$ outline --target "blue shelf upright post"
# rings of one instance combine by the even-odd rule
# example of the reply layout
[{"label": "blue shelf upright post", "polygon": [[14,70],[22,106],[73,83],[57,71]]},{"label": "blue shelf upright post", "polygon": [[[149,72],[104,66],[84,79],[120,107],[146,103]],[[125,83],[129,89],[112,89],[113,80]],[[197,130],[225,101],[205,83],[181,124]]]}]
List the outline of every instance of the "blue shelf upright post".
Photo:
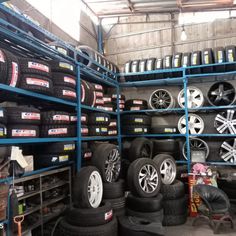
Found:
[{"label": "blue shelf upright post", "polygon": [[104,53],[103,48],[103,38],[102,25],[102,21],[100,18],[98,26],[98,52],[102,54]]},{"label": "blue shelf upright post", "polygon": [[116,99],[117,107],[117,132],[118,138],[119,150],[121,154],[122,149],[122,145],[121,130],[120,112],[120,107],[119,104],[120,106],[119,102],[121,93],[120,95],[120,88],[118,84],[116,87],[117,101]]}]

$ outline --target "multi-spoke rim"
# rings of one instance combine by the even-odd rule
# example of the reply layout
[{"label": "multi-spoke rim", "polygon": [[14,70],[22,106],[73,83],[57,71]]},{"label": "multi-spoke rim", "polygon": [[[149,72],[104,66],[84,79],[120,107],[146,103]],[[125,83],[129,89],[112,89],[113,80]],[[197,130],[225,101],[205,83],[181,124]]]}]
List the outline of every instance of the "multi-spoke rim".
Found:
[{"label": "multi-spoke rim", "polygon": [[116,147],[109,152],[109,153],[105,162],[105,175],[107,182],[114,182],[118,179],[120,172],[121,164],[121,160],[119,151]]},{"label": "multi-spoke rim", "polygon": [[227,82],[218,82],[214,84],[213,84],[209,90],[208,93],[208,99],[210,104],[214,106],[219,106],[232,105],[235,101],[236,96],[235,89],[233,85]]},{"label": "multi-spoke rim", "polygon": [[99,206],[102,200],[103,190],[102,178],[101,177],[98,171],[93,171],[90,176],[88,183],[88,196],[90,205],[94,208],[100,207]]},{"label": "multi-spoke rim", "polygon": [[[187,88],[187,98],[188,108],[197,108],[202,107],[204,102],[204,98],[203,94],[201,90],[195,87],[191,86]],[[184,90],[185,89],[181,90],[178,96],[178,103],[180,107],[184,108],[185,106],[185,95]]]},{"label": "multi-spoke rim", "polygon": [[159,89],[155,91],[151,94],[149,101],[150,106],[153,110],[158,109],[170,109],[174,107],[174,100],[170,92],[164,89]]},{"label": "multi-spoke rim", "polygon": [[175,162],[170,158],[168,158],[164,160],[160,166],[160,172],[162,180],[162,183],[165,184],[172,184],[175,179],[176,175],[176,167]]},{"label": "multi-spoke rim", "polygon": [[[190,154],[193,151],[204,151],[205,153],[205,160],[206,160],[209,154],[209,149],[208,145],[204,140],[197,138],[190,138],[189,142],[190,144]],[[185,142],[183,146],[182,151],[184,157],[187,161],[187,143]]]},{"label": "multi-spoke rim", "polygon": [[138,179],[139,179],[139,184],[143,191],[147,193],[152,193],[157,189],[158,185],[159,182],[157,169],[152,165],[151,164],[147,164],[143,166],[142,166],[141,170],[140,168]]},{"label": "multi-spoke rim", "polygon": [[[203,119],[199,116],[195,114],[189,114],[188,117],[188,129],[190,134],[201,134],[203,132],[204,128],[204,124]],[[181,134],[185,134],[186,132],[186,118],[184,114],[179,120],[178,125],[178,129]]]},{"label": "multi-spoke rim", "polygon": [[221,159],[225,161],[225,162],[236,163],[236,138],[232,138],[234,139],[229,139],[223,142],[223,144],[221,146],[220,151],[220,155]]},{"label": "multi-spoke rim", "polygon": [[217,131],[222,134],[236,134],[236,114],[234,110],[228,110],[225,112],[219,113],[215,118],[215,120],[214,125]]}]

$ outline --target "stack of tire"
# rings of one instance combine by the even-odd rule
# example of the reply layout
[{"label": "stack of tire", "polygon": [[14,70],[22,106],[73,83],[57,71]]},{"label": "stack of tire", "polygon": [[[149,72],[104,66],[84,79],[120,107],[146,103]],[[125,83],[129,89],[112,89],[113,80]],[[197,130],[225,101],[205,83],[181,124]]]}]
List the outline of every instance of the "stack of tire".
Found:
[{"label": "stack of tire", "polygon": [[7,122],[7,118],[6,109],[2,107],[0,107],[0,138],[5,138],[7,135],[7,128],[6,126]]},{"label": "stack of tire", "polygon": [[76,72],[76,66],[73,64],[67,61],[50,61],[53,74],[54,92],[54,96],[58,97],[59,98],[68,100],[73,101],[77,101],[76,84],[76,76],[75,78]]},{"label": "stack of tire", "polygon": [[117,120],[115,119],[111,119],[108,127],[108,136],[114,136],[118,135],[117,124]]},{"label": "stack of tire", "polygon": [[88,118],[89,124],[89,135],[92,136],[107,136],[108,134],[108,126],[110,123],[110,115],[105,113],[97,112],[99,113],[90,113]]},{"label": "stack of tire", "polygon": [[104,99],[104,104],[103,109],[109,112],[113,112],[115,111],[115,107],[113,102],[112,95],[108,94],[106,94],[105,96],[104,94],[103,101]]},{"label": "stack of tire", "polygon": [[105,109],[103,108],[104,106],[104,98],[103,100],[104,93],[104,89],[102,85],[97,84],[93,84],[94,88],[95,103],[94,107],[100,109]]},{"label": "stack of tire", "polygon": [[11,138],[35,138],[39,137],[39,126],[41,123],[41,115],[40,110],[37,109],[32,107],[22,106],[18,106],[16,107],[7,107],[6,110],[8,126],[8,137]]},{"label": "stack of tire", "polygon": [[44,144],[35,147],[34,162],[34,168],[35,170],[48,167],[62,165],[67,163],[74,158],[75,154],[76,147],[75,142],[71,141],[65,141],[67,142],[63,142]]},{"label": "stack of tire", "polygon": [[[122,128],[123,134],[132,135],[148,134],[150,132],[151,124],[151,117],[147,116],[149,115],[145,115],[138,113],[134,113],[127,115],[123,115],[121,118]],[[126,101],[126,110],[142,110],[147,109],[147,101],[143,100],[136,99],[134,100],[130,100]]]},{"label": "stack of tire", "polygon": [[[125,107],[125,99],[126,101],[125,95],[121,94],[119,96],[119,108],[120,112],[124,111]],[[112,99],[112,103],[113,101],[115,111],[117,111],[117,94],[113,94],[111,95]]]},{"label": "stack of tire", "polygon": [[109,202],[102,202],[103,188],[102,180],[98,168],[91,166],[83,167],[77,175],[74,180],[74,184],[73,199],[74,205],[67,210],[64,217],[60,221],[57,227],[57,231],[59,236],[69,235],[77,236],[117,236],[118,229],[117,226],[117,221],[115,217],[113,217],[113,213],[111,205]]},{"label": "stack of tire", "polygon": [[[82,113],[81,116],[81,135],[83,136],[87,136],[88,134],[88,115],[84,113]],[[75,113],[71,113],[70,116],[70,121],[71,127],[70,125],[71,131],[71,133],[73,137],[76,137],[77,135],[77,114]]]},{"label": "stack of tire", "polygon": [[94,150],[92,159],[91,164],[97,167],[101,174],[103,182],[103,200],[106,204],[108,201],[111,205],[114,213],[117,216],[125,215],[125,191],[124,180],[120,179],[119,180],[121,164],[121,159],[119,151],[117,146],[113,144],[108,143],[98,144]]},{"label": "stack of tire", "polygon": [[[136,218],[140,218],[147,221],[155,223],[159,228],[161,232],[162,228],[163,212],[162,201],[163,197],[160,193],[161,185],[161,176],[158,167],[154,161],[148,158],[140,158],[132,162],[128,170],[128,174],[127,179],[128,186],[131,193],[128,194],[127,201],[127,215]],[[127,235],[128,229],[121,229],[122,235]],[[143,232],[144,229],[140,228],[138,231]],[[132,235],[136,235],[133,231]],[[152,235],[158,235],[157,233]]]}]

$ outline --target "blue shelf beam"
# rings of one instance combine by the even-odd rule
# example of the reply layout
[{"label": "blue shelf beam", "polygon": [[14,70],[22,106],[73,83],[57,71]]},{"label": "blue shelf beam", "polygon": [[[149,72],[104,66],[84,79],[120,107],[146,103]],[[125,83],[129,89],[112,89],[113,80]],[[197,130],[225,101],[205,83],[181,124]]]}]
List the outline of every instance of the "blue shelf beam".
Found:
[{"label": "blue shelf beam", "polygon": [[105,113],[112,115],[116,115],[119,113],[115,112],[112,112],[101,109],[96,108],[87,106],[85,105],[81,105],[81,108],[85,110],[92,111],[100,112]]},{"label": "blue shelf beam", "polygon": [[105,140],[117,140],[118,138],[118,136],[103,136],[105,137],[101,136],[93,136],[89,137],[82,137],[81,140],[84,141],[90,141]]},{"label": "blue shelf beam", "polygon": [[141,134],[139,135],[122,135],[123,138],[129,138],[142,137],[155,138],[159,138],[157,137],[161,138],[164,137],[162,138],[167,137],[186,137],[186,135],[184,134]]}]

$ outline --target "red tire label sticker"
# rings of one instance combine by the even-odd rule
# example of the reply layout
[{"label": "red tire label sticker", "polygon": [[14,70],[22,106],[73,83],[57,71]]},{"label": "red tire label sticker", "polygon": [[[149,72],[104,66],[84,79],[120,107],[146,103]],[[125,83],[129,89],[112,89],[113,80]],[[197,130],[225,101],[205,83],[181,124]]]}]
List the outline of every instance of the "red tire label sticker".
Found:
[{"label": "red tire label sticker", "polygon": [[81,84],[81,103],[84,103],[85,99],[85,89],[83,84]]},{"label": "red tire label sticker", "polygon": [[133,100],[133,104],[138,105],[142,105],[143,103],[143,101],[137,100]]},{"label": "red tire label sticker", "polygon": [[108,134],[111,135],[117,135],[117,130],[112,130],[108,131]]},{"label": "red tire label sticker", "polygon": [[96,99],[96,102],[95,103],[99,105],[103,105],[104,104],[104,100],[102,99]]},{"label": "red tire label sticker", "polygon": [[110,122],[109,127],[112,127],[117,126],[117,122]]},{"label": "red tire label sticker", "polygon": [[99,90],[103,90],[103,87],[101,85],[95,84],[94,87],[95,85],[95,89]]},{"label": "red tire label sticker", "polygon": [[29,85],[34,85],[42,87],[49,88],[49,82],[41,79],[33,78],[26,78],[26,83]]},{"label": "red tire label sticker", "polygon": [[66,128],[58,128],[56,129],[49,129],[48,131],[48,135],[52,135],[67,134],[68,133],[68,129]]},{"label": "red tire label sticker", "polygon": [[113,211],[111,209],[110,211],[105,213],[105,220],[109,220],[112,219],[113,215]]},{"label": "red tire label sticker", "polygon": [[102,92],[98,92],[96,91],[95,93],[96,97],[103,97],[103,93]]},{"label": "red tire label sticker", "polygon": [[5,64],[5,59],[4,54],[1,49],[0,51],[0,62],[4,62]]},{"label": "red tire label sticker", "polygon": [[63,96],[67,96],[76,98],[76,92],[75,92],[68,90],[63,90],[62,93],[63,91]]},{"label": "red tire label sticker", "polygon": [[140,110],[140,107],[131,107],[130,110],[132,111],[136,110]]},{"label": "red tire label sticker", "polygon": [[103,107],[104,110],[109,111],[113,111],[113,108],[111,107]]},{"label": "red tire label sticker", "polygon": [[15,87],[18,80],[19,71],[18,64],[16,62],[12,62],[12,76],[10,84],[10,86]]},{"label": "red tire label sticker", "polygon": [[75,79],[71,78],[67,76],[64,76],[64,82],[69,83],[75,85],[76,83]]},{"label": "red tire label sticker", "polygon": [[71,64],[63,62],[60,62],[59,65],[59,67],[71,70],[72,72],[74,69],[74,68]]},{"label": "red tire label sticker", "polygon": [[70,121],[70,119],[69,115],[54,115],[53,118],[54,121]]},{"label": "red tire label sticker", "polygon": [[84,157],[85,159],[90,158],[92,157],[92,153],[90,152],[88,152],[84,154]]},{"label": "red tire label sticker", "polygon": [[18,129],[13,129],[12,132],[12,136],[15,137],[27,137],[25,136],[30,137],[35,137],[36,135],[36,130],[19,129]]},{"label": "red tire label sticker", "polygon": [[77,121],[77,116],[71,116],[70,119],[70,121],[75,122],[73,121]]},{"label": "red tire label sticker", "polygon": [[81,128],[81,133],[83,134],[87,134],[88,132],[88,128]]},{"label": "red tire label sticker", "polygon": [[113,100],[109,97],[105,98],[103,98],[104,102],[111,102]]},{"label": "red tire label sticker", "polygon": [[38,113],[22,112],[21,114],[21,118],[24,120],[40,120],[40,114]]},{"label": "red tire label sticker", "polygon": [[38,63],[34,62],[28,62],[28,68],[35,69],[41,71],[43,71],[49,73],[49,67],[43,64]]},{"label": "red tire label sticker", "polygon": [[[86,121],[86,116],[81,116],[81,121]],[[76,118],[76,120],[77,120],[77,119]]]}]

